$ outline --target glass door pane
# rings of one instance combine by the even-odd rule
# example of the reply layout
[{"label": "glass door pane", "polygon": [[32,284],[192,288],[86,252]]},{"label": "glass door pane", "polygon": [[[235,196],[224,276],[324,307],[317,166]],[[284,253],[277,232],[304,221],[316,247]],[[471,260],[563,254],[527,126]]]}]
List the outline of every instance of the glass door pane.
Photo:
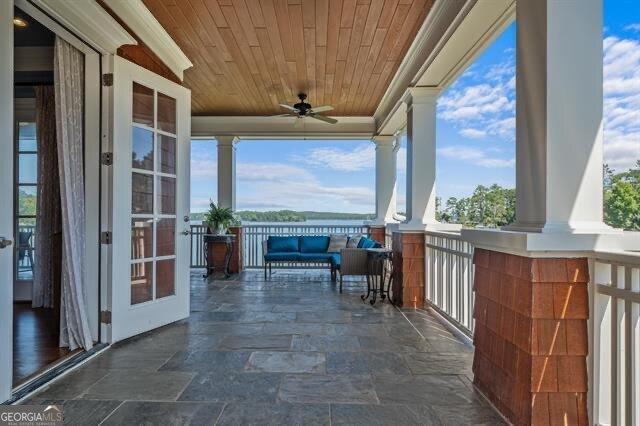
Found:
[{"label": "glass door pane", "polygon": [[147,302],[175,295],[176,231],[177,222],[176,217],[176,100],[143,85],[134,82],[133,99],[131,162],[132,203],[131,234],[131,305]]}]

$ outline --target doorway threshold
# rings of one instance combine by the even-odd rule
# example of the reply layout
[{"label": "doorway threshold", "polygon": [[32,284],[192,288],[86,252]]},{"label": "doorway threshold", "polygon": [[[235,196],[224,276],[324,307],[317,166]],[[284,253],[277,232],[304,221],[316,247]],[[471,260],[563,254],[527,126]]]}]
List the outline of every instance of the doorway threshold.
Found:
[{"label": "doorway threshold", "polygon": [[27,397],[45,385],[68,372],[109,347],[108,343],[97,343],[91,350],[74,353],[55,363],[41,372],[34,376],[26,382],[20,385],[14,389],[11,398],[2,404],[14,404]]}]

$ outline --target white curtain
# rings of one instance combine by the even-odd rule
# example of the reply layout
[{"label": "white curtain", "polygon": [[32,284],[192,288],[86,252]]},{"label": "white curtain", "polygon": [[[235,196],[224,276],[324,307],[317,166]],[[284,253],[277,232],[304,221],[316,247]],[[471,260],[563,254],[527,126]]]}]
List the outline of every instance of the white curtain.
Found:
[{"label": "white curtain", "polygon": [[60,335],[60,346],[67,347],[73,350],[79,347],[89,350],[93,345],[86,308],[85,289],[85,210],[83,158],[84,118],[84,55],[60,37],[56,37],[54,52],[54,79],[56,110],[56,121],[63,233]]}]

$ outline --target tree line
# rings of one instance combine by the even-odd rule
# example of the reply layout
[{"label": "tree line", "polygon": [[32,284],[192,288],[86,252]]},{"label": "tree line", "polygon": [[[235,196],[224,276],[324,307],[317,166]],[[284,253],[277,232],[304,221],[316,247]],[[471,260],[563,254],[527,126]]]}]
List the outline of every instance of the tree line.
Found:
[{"label": "tree line", "polygon": [[[480,226],[491,227],[498,227],[510,224],[515,221],[515,189],[507,188],[494,184],[488,187],[480,185],[475,189],[471,196],[462,198],[451,197],[443,203],[441,199],[437,199],[437,219],[442,222],[451,223],[458,223],[468,227]],[[604,168],[604,222],[613,227],[628,230],[640,231],[640,159],[633,168],[623,172],[616,173],[605,164]]]}]

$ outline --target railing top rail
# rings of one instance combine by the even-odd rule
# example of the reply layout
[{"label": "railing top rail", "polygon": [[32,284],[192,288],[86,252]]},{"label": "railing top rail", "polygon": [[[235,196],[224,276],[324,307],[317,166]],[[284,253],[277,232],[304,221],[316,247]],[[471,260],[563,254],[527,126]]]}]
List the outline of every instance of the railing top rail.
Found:
[{"label": "railing top rail", "polygon": [[623,265],[627,265],[636,268],[640,268],[640,252],[628,251],[621,251],[597,251],[588,256],[592,258],[596,261],[600,261],[606,263],[613,263]]},{"label": "railing top rail", "polygon": [[429,230],[425,231],[425,235],[437,237],[443,237],[457,240],[461,240],[461,235],[460,231],[427,231]]},{"label": "railing top rail", "polygon": [[363,228],[367,225],[349,224],[344,225],[342,224],[322,224],[312,225],[306,224],[302,225],[288,224],[281,224],[283,225],[276,224],[254,225],[255,224],[248,225],[242,224],[241,226],[244,228],[261,228],[265,227],[274,228]]}]

